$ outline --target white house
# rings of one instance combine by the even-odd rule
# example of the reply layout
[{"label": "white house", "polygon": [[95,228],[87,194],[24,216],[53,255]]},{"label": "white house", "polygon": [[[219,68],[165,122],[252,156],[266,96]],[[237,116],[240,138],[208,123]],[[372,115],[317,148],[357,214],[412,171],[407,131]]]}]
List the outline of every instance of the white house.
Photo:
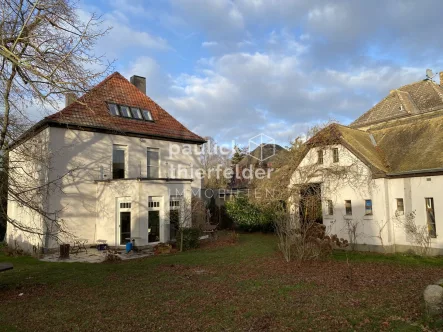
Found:
[{"label": "white house", "polygon": [[[179,210],[182,201],[191,197],[192,191],[199,192],[201,188],[201,179],[191,171],[199,166],[199,148],[206,141],[186,128],[146,95],[146,82],[144,77],[132,76],[130,82],[117,72],[108,77],[85,95],[69,104],[61,111],[45,118],[38,123],[10,148],[10,166],[21,171],[14,173],[15,178],[10,183],[10,189],[14,191],[14,184],[32,181],[35,189],[40,182],[45,189],[34,196],[42,210],[62,222],[73,236],[87,240],[90,245],[104,239],[111,246],[121,246],[134,237],[136,244],[142,246],[159,242],[166,242],[173,236],[169,218],[171,210]],[[47,220],[37,211],[20,202],[10,194],[8,208],[9,217],[38,232],[31,234],[8,224],[6,237],[8,244],[21,246],[28,250],[33,247],[49,249],[55,248],[58,244],[48,234],[54,231],[49,229],[53,223]],[[41,156],[41,162],[35,162],[36,157],[26,159],[27,151]],[[25,175],[34,174],[31,179]]]},{"label": "white house", "polygon": [[[411,232],[407,231],[404,226],[405,217],[415,213],[414,224],[429,234],[433,254],[443,254],[443,73],[440,73],[440,85],[428,79],[407,85],[391,91],[389,95],[360,117],[349,126],[334,124],[322,130],[307,142],[304,154],[291,179],[290,187],[296,186],[302,190],[298,213],[318,213],[315,218],[326,225],[328,230],[332,233],[348,239],[355,233],[354,239],[360,249],[379,250],[398,251],[408,250],[417,245]],[[308,207],[307,200],[316,189],[321,193],[320,198]]]}]

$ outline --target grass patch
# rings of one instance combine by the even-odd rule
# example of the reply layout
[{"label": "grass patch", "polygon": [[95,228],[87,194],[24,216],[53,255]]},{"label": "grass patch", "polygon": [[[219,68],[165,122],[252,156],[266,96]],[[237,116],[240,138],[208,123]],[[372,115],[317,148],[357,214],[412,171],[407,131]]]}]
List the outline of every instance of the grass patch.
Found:
[{"label": "grass patch", "polygon": [[367,253],[335,252],[329,260],[302,264],[286,263],[277,250],[275,236],[259,234],[241,234],[238,244],[224,247],[205,248],[174,254],[109,264],[59,263],[41,262],[31,257],[7,257],[0,254],[0,260],[14,263],[14,270],[0,273],[0,296],[2,303],[0,310],[0,330],[8,331],[49,330],[131,330],[256,331],[315,330],[418,331],[424,328],[437,331],[440,327],[423,319],[422,292],[425,286],[443,277],[442,258],[422,258],[404,255],[383,255]]}]

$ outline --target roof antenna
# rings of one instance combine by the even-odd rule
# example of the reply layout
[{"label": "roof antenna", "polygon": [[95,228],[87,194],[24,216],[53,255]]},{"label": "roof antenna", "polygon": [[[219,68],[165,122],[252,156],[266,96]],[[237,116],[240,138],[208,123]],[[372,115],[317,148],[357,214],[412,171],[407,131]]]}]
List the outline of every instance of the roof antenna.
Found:
[{"label": "roof antenna", "polygon": [[426,69],[426,79],[424,80],[429,80],[433,81],[433,78],[436,76],[431,69]]}]

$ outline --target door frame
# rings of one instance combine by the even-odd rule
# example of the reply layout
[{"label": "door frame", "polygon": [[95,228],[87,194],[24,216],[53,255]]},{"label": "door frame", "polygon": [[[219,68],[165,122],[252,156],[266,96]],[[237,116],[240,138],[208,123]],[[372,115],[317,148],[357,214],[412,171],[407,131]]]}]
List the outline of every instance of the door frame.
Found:
[{"label": "door frame", "polygon": [[[121,237],[120,212],[130,212],[130,223],[131,235],[133,235],[133,214],[131,210],[132,210],[132,201],[131,197],[121,197],[116,199],[116,224],[115,241],[115,245],[118,246],[125,246],[121,244]],[[129,207],[121,207],[121,203],[129,203]]]},{"label": "door frame", "polygon": [[[146,242],[151,245],[152,244],[157,244],[161,242],[164,242],[164,217],[163,213],[164,209],[164,201],[163,196],[148,196],[148,211],[146,219],[147,219],[147,233]],[[155,242],[149,242],[149,211],[158,211],[159,213],[159,241]],[[150,202],[159,202],[158,206],[150,207]]]}]

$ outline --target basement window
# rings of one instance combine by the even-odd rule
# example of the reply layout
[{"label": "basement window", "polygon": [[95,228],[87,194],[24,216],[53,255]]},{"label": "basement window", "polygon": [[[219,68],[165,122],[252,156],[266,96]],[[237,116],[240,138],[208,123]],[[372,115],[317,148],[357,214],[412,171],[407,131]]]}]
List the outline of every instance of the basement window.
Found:
[{"label": "basement window", "polygon": [[129,107],[125,106],[120,106],[120,112],[123,117],[131,118],[132,116],[130,112]]},{"label": "basement window", "polygon": [[372,215],[373,213],[372,204],[372,200],[365,200],[365,215]]},{"label": "basement window", "polygon": [[148,110],[144,110],[142,111],[143,115],[143,118],[148,121],[153,121],[153,118],[151,112]]},{"label": "basement window", "polygon": [[346,215],[352,215],[352,207],[351,200],[345,200],[345,211]]}]

